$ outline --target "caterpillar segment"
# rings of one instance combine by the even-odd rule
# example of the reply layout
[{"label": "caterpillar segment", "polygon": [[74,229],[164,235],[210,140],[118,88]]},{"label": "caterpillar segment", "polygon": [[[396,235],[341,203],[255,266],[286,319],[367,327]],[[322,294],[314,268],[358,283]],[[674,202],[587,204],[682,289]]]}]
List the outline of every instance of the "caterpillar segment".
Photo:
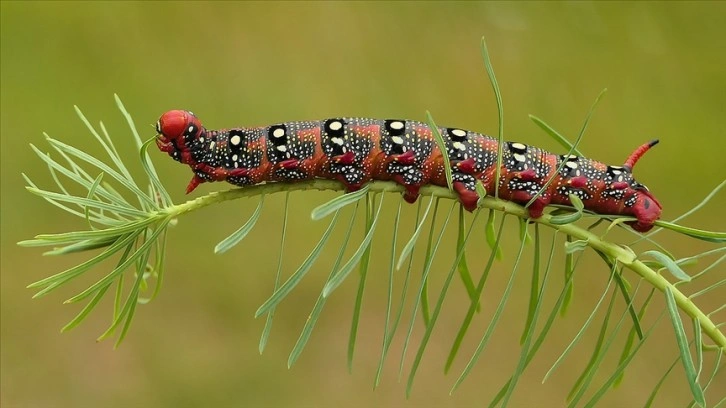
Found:
[{"label": "caterpillar segment", "polygon": [[[428,125],[421,122],[400,119],[334,118],[318,121],[287,122],[264,127],[207,130],[191,111],[173,110],[163,114],[157,124],[157,146],[175,160],[190,166],[194,174],[187,188],[188,194],[203,182],[225,181],[240,186],[279,181],[289,182],[318,178],[338,180],[350,191],[358,190],[371,180],[391,180],[405,187],[404,198],[409,203],[416,202],[421,187],[427,185],[447,186],[443,153],[449,157],[452,173],[452,185],[464,207],[471,212],[475,209],[479,198],[476,189],[477,180],[481,181],[488,195],[494,195],[498,146],[498,140],[485,135],[457,128],[439,128],[447,152],[441,152]],[[639,146],[621,166],[611,166],[588,158],[571,155],[556,155],[539,148],[516,142],[505,142],[498,189],[500,198],[522,204],[528,203],[552,177],[552,181],[528,208],[530,217],[538,219],[549,204],[571,206],[569,194],[577,195],[589,211],[601,214],[634,216],[638,221],[628,222],[635,231],[646,232],[660,216],[662,207],[645,186],[637,182],[632,175],[633,166],[658,140]]]}]

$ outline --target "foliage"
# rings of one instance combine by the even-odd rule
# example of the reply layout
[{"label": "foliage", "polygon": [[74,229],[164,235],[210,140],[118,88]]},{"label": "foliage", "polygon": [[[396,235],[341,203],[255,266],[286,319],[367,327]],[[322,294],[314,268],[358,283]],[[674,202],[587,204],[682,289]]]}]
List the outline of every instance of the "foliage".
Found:
[{"label": "foliage", "polygon": [[[511,274],[492,317],[473,354],[453,386],[452,392],[464,381],[488,345],[505,308],[527,247],[532,249],[531,290],[518,365],[490,404],[506,406],[521,376],[542,345],[558,315],[565,312],[572,297],[578,262],[585,250],[592,250],[604,261],[608,282],[591,314],[544,378],[552,374],[599,315],[600,306],[606,306],[592,355],[568,395],[568,406],[591,406],[623,378],[624,371],[666,313],[674,329],[678,358],[653,390],[648,406],[678,360],[682,365],[696,405],[706,406],[706,392],[722,365],[721,358],[726,352],[726,339],[713,315],[726,308],[726,304],[708,312],[697,305],[698,297],[710,291],[723,289],[726,279],[717,278],[715,283],[696,289],[691,282],[716,272],[726,256],[726,233],[697,230],[674,222],[657,221],[658,229],[628,246],[606,240],[608,233],[632,218],[589,214],[577,202],[574,209],[558,208],[536,220],[528,219],[526,208],[494,197],[483,197],[468,226],[462,208],[458,206],[456,254],[435,303],[429,303],[429,280],[434,258],[458,204],[446,206],[446,202],[457,199],[450,189],[431,186],[422,189],[416,217],[416,227],[409,237],[399,236],[400,200],[395,218],[388,265],[389,279],[386,315],[379,367],[375,380],[377,386],[394,337],[400,327],[409,286],[416,289],[399,369],[402,373],[409,346],[416,349],[407,384],[407,393],[412,392],[415,377],[455,275],[460,276],[471,302],[449,352],[445,369],[450,370],[476,314],[481,310],[480,299],[495,262],[502,257],[502,239],[509,232],[505,220],[517,219],[519,244]],[[142,141],[129,114],[116,96],[116,102],[126,118],[140,152],[140,161],[148,179],[140,184],[134,180],[102,123],[97,131],[77,108],[80,118],[108,154],[111,165],[79,149],[45,135],[61,161],[31,146],[48,167],[59,191],[42,190],[26,177],[29,192],[86,221],[86,230],[40,236],[18,243],[23,246],[51,246],[48,256],[102,250],[83,263],[28,285],[39,290],[34,297],[46,295],[116,255],[119,260],[110,272],[65,303],[87,302],[78,315],[61,330],[69,330],[83,321],[112,287],[115,297],[111,324],[98,340],[115,336],[117,346],[128,332],[137,305],[147,303],[156,297],[163,281],[168,227],[185,214],[213,204],[245,197],[259,197],[259,205],[248,221],[214,248],[221,254],[240,242],[254,227],[267,194],[305,190],[342,190],[341,184],[328,180],[313,180],[289,184],[273,183],[212,193],[181,204],[174,204],[159,179],[146,150],[154,140]],[[287,198],[280,244],[280,255],[274,293],[258,308],[256,316],[268,315],[258,349],[265,350],[276,307],[299,284],[318,258],[333,232],[342,222],[346,231],[334,265],[287,363],[291,367],[301,354],[328,298],[357,266],[359,283],[351,325],[348,362],[352,364],[371,250],[384,201],[404,190],[394,183],[376,181],[355,193],[341,195],[311,212],[313,221],[333,216],[315,247],[293,274],[280,284],[288,214]],[[713,249],[678,260],[652,238],[662,229],[718,245]],[[554,257],[564,237],[566,280],[552,309],[546,314],[544,303]],[[467,244],[473,231],[483,230],[491,250],[478,280],[474,279],[467,263]],[[592,390],[595,372],[600,368],[616,338],[625,329],[629,337],[621,352],[617,367],[603,384]],[[575,154],[594,108],[594,104],[574,144],[540,119],[532,116],[534,122]],[[344,261],[357,215],[362,206],[366,233],[351,257]],[[648,306],[660,293],[666,306],[651,325],[644,326]],[[424,241],[426,246],[420,282],[412,281],[414,252]],[[500,107],[500,139],[504,133],[500,94],[484,42],[485,63]],[[393,311],[394,273],[405,270],[399,310]],[[419,311],[424,321],[424,335],[417,347],[412,344],[412,334]],[[692,276],[683,270],[701,259],[721,256]],[[87,194],[75,196],[63,185],[62,176],[81,187]],[[725,180],[691,211],[699,209],[726,186]],[[640,278],[634,288],[625,278],[624,269],[633,270]],[[703,373],[704,358],[714,357],[713,372]],[[619,317],[614,312],[614,305],[620,298],[627,308]],[[637,253],[633,246],[642,242],[656,248]],[[546,227],[554,231],[549,246],[541,231]],[[686,315],[692,326],[690,339],[682,318]],[[649,292],[644,301],[636,303],[638,291]],[[575,224],[578,220],[593,222],[587,229]],[[595,227],[605,222],[611,223],[604,231]],[[666,270],[673,276],[674,283],[662,274]],[[352,206],[348,223],[343,214]],[[714,343],[707,346],[705,337]]]}]

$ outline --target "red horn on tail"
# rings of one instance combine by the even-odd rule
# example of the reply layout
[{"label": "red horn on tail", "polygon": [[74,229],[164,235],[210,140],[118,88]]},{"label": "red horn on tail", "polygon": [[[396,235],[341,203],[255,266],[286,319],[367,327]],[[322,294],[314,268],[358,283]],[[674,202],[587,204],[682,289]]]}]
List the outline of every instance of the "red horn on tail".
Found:
[{"label": "red horn on tail", "polygon": [[623,167],[631,171],[637,162],[648,150],[660,142],[656,139],[644,144],[640,146],[632,153],[630,155],[624,163]]}]

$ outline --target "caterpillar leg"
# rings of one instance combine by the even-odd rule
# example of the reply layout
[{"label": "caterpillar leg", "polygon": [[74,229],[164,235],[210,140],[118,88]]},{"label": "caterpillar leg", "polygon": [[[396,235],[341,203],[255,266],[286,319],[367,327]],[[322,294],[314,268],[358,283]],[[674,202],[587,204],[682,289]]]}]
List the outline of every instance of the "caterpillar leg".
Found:
[{"label": "caterpillar leg", "polygon": [[475,190],[476,188],[476,179],[471,175],[458,172],[452,172],[452,186],[459,196],[459,200],[466,210],[472,212],[477,208],[479,197]]},{"label": "caterpillar leg", "polygon": [[[525,205],[529,203],[538,193],[542,186],[534,170],[529,169],[524,171],[516,172],[512,178],[508,182],[507,187],[510,192],[511,200],[520,204]],[[547,192],[543,192],[528,206],[529,218],[538,218],[542,216],[545,208],[551,202]]]}]

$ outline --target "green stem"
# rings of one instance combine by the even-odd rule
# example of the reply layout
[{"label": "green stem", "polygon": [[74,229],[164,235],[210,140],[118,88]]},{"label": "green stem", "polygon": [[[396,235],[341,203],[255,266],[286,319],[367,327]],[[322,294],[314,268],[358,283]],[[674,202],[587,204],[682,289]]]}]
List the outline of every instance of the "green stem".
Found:
[{"label": "green stem", "polygon": [[[539,218],[530,220],[559,230],[580,240],[587,241],[587,245],[608,255],[638,274],[661,292],[665,292],[666,287],[670,288],[680,309],[699,322],[705,334],[722,350],[726,350],[726,338],[713,321],[692,302],[684,293],[662,276],[639,260],[635,254],[614,243],[602,240],[599,236],[572,224],[558,225],[551,223],[551,216],[546,214]],[[160,210],[154,217],[165,216],[175,217],[220,202],[264,194],[267,195],[279,192],[317,190],[327,190],[344,191],[344,187],[337,181],[319,179],[289,183],[272,183],[214,192],[187,202]],[[479,202],[480,207],[489,208],[522,218],[528,218],[528,211],[518,204],[487,196]],[[405,188],[392,182],[375,181],[369,184],[370,193],[395,192],[403,192]],[[443,187],[433,186],[424,186],[420,192],[422,196],[431,195],[442,198],[457,199],[456,194]]]}]

